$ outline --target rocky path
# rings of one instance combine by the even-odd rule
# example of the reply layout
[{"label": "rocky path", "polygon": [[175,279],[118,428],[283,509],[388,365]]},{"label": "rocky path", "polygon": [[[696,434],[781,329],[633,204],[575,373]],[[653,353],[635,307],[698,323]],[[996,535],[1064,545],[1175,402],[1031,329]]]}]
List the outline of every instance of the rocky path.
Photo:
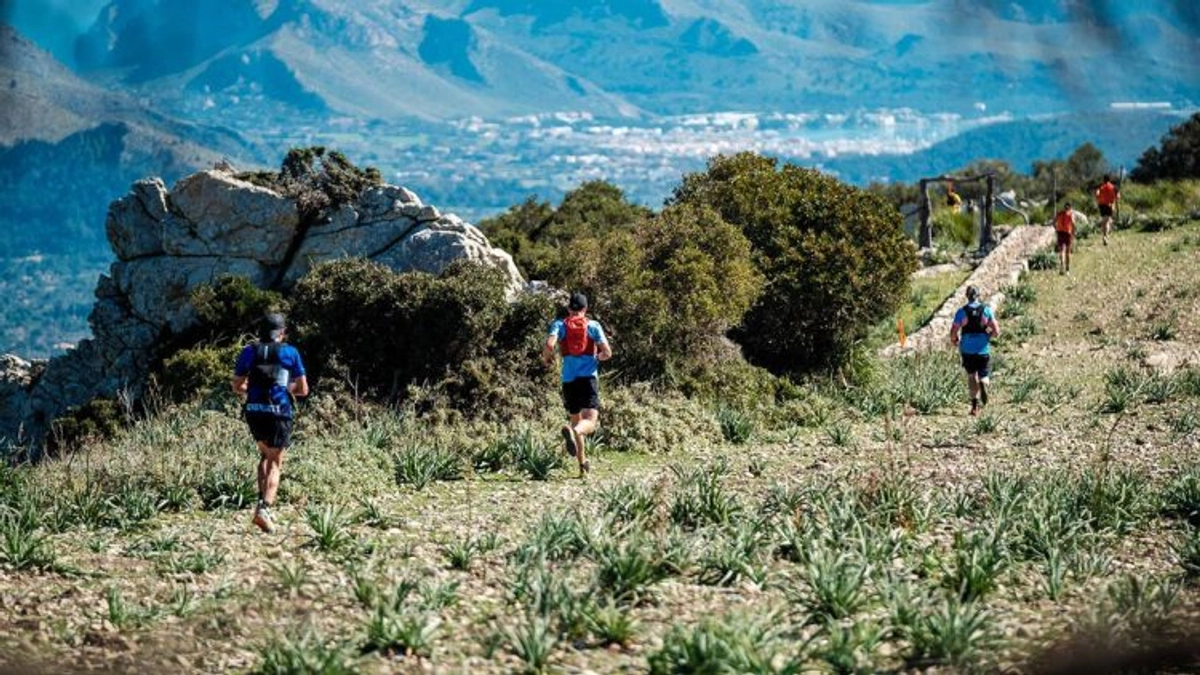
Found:
[{"label": "rocky path", "polygon": [[979,289],[981,298],[996,311],[1004,301],[1004,294],[1001,289],[1016,282],[1021,272],[1028,268],[1027,260],[1037,251],[1052,244],[1054,240],[1054,229],[1049,227],[1031,225],[1015,227],[979,265],[975,270],[938,309],[927,324],[908,337],[903,348],[898,344],[892,344],[881,350],[880,354],[887,357],[949,346],[948,335],[955,311],[966,303],[966,287],[973,285]]}]

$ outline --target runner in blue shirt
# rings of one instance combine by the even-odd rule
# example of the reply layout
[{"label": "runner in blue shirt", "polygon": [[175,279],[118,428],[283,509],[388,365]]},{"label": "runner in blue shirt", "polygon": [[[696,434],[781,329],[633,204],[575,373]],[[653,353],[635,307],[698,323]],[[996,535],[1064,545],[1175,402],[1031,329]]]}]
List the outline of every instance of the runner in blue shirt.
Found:
[{"label": "runner in blue shirt", "polygon": [[552,322],[543,350],[542,358],[548,368],[552,366],[556,352],[562,352],[561,374],[563,402],[571,422],[562,426],[562,432],[567,453],[577,458],[581,477],[589,473],[590,467],[585,450],[585,437],[595,431],[598,422],[599,404],[598,371],[600,361],[608,360],[612,354],[611,347],[599,322],[585,318],[589,299],[582,293],[575,293],[569,298],[567,318]]},{"label": "runner in blue shirt", "polygon": [[290,444],[293,418],[291,396],[302,397],[309,393],[305,370],[299,352],[284,341],[286,327],[283,315],[273,313],[265,315],[260,325],[259,341],[245,347],[236,361],[232,386],[235,393],[244,398],[243,415],[260,452],[257,476],[259,496],[252,522],[266,533],[272,532],[274,528],[269,509],[274,503],[281,476],[284,452]]},{"label": "runner in blue shirt", "polygon": [[999,327],[990,307],[978,301],[978,288],[969,285],[966,291],[968,303],[957,310],[950,332],[951,343],[959,348],[963,366],[966,371],[971,401],[971,416],[978,416],[981,405],[987,405],[990,368],[990,339],[999,335]]}]

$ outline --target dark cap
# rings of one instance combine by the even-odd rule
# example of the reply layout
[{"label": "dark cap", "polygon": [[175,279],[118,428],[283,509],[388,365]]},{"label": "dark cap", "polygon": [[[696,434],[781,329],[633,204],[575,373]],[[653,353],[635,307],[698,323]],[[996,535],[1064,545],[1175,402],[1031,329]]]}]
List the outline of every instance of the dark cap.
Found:
[{"label": "dark cap", "polygon": [[967,287],[966,291],[966,295],[969,300],[973,300],[977,299],[978,295],[978,289],[972,285]]},{"label": "dark cap", "polygon": [[569,300],[568,307],[571,311],[579,311],[588,308],[588,299],[583,293],[577,292],[571,295]]},{"label": "dark cap", "polygon": [[279,313],[266,313],[260,321],[259,334],[260,340],[275,340],[281,337],[285,330],[286,326],[285,317]]}]

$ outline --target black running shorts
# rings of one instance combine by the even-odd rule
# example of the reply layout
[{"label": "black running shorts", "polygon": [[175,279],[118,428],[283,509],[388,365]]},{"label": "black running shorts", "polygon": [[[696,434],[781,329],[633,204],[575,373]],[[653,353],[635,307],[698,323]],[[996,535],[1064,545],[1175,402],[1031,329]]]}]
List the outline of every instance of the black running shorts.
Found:
[{"label": "black running shorts", "polygon": [[1056,231],[1056,237],[1057,241],[1056,246],[1056,251],[1061,251],[1065,249],[1068,249],[1073,245],[1074,237],[1073,233],[1057,230]]},{"label": "black running shorts", "polygon": [[1100,217],[1112,217],[1114,213],[1113,205],[1107,204],[1098,204]]},{"label": "black running shorts", "polygon": [[573,415],[584,409],[599,409],[599,400],[598,379],[594,377],[582,377],[569,382],[563,383],[562,388],[563,403],[568,413]]},{"label": "black running shorts", "polygon": [[272,448],[287,448],[290,444],[293,422],[292,418],[283,418],[267,413],[254,413],[246,412],[244,416],[252,436],[255,441],[261,442]]},{"label": "black running shorts", "polygon": [[990,362],[990,356],[987,354],[969,354],[961,353],[962,365],[968,374],[978,373],[980,377],[988,377],[990,372],[989,368]]}]

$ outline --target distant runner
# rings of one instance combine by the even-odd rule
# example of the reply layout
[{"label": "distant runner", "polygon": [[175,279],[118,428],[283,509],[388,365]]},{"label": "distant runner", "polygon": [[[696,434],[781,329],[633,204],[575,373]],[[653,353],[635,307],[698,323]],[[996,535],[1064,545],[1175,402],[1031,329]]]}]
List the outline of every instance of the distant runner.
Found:
[{"label": "distant runner", "polygon": [[1095,195],[1101,220],[1103,244],[1107,246],[1116,205],[1120,198],[1119,191],[1111,181],[1110,176],[1106,174],[1103,179],[1103,183],[1095,190]]},{"label": "distant runner", "polygon": [[1070,258],[1073,251],[1075,234],[1074,213],[1069,202],[1066,202],[1062,211],[1056,214],[1054,222],[1057,240],[1056,249],[1058,253],[1060,265],[1059,270],[1060,274],[1070,273]]},{"label": "distant runner", "polygon": [[952,184],[947,186],[946,205],[955,213],[961,213],[963,201],[961,197],[955,190]]},{"label": "distant runner", "polygon": [[273,506],[281,477],[284,452],[290,444],[293,419],[291,396],[305,397],[309,392],[305,371],[299,352],[283,340],[286,334],[285,320],[282,314],[270,313],[261,320],[259,331],[259,341],[246,346],[237,358],[232,385],[234,392],[244,398],[243,415],[260,452],[257,476],[259,496],[252,522],[264,532],[270,533],[275,529],[269,509]]},{"label": "distant runner", "polygon": [[991,308],[978,301],[978,289],[974,286],[968,286],[966,292],[968,303],[957,310],[950,332],[950,341],[959,348],[963,366],[966,372],[971,403],[970,416],[978,416],[981,406],[987,406],[990,369],[990,339],[999,335],[1000,330]]},{"label": "distant runner", "polygon": [[599,323],[586,317],[588,299],[583,293],[574,293],[569,300],[567,318],[552,322],[543,350],[542,358],[547,367],[553,366],[556,350],[562,353],[561,377],[563,402],[571,422],[561,429],[567,453],[577,459],[581,478],[590,471],[590,463],[586,457],[585,437],[595,431],[598,422],[599,404],[598,370],[600,361],[608,360],[612,355],[611,347]]}]

